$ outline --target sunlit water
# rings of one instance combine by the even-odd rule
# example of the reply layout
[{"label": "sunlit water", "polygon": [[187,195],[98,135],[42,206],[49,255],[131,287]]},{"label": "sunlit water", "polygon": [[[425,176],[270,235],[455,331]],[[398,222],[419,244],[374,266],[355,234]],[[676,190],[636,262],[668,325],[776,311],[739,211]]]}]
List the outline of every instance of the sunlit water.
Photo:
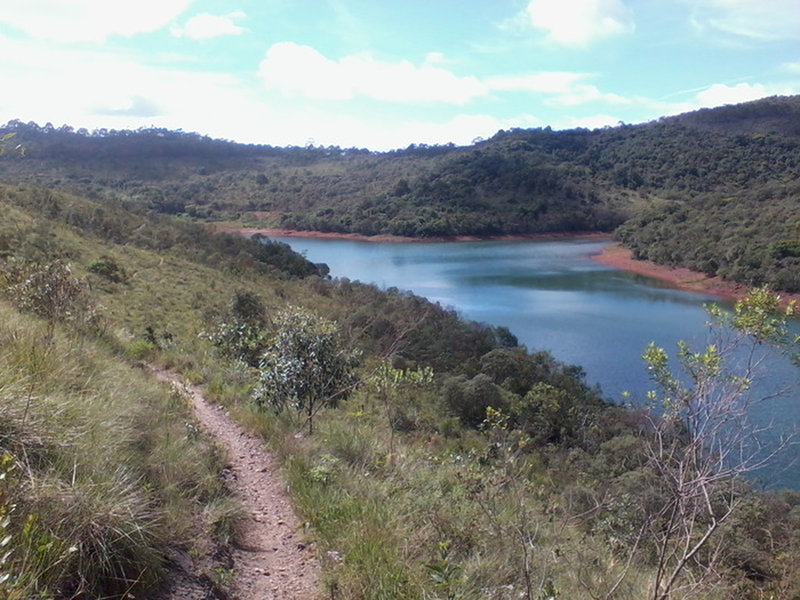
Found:
[{"label": "sunlit water", "polygon": [[[509,328],[529,349],[548,349],[558,360],[583,366],[589,382],[600,384],[604,397],[617,402],[628,391],[631,403],[642,402],[646,391],[653,388],[640,355],[651,340],[672,352],[678,340],[686,340],[701,350],[707,338],[705,303],[720,301],[716,297],[677,290],[655,280],[609,267],[590,259],[608,242],[593,240],[431,243],[381,243],[305,238],[278,238],[307,256],[310,261],[328,263],[333,277],[342,277],[410,291],[456,310],[466,318]],[[800,393],[797,389],[790,395],[760,406],[755,416],[760,422],[800,423]],[[772,359],[763,374],[767,386],[796,384],[800,371],[780,357]],[[773,485],[800,487],[799,467],[785,462],[780,469],[773,469],[763,478]],[[791,327],[800,332],[800,324],[795,320]]]}]

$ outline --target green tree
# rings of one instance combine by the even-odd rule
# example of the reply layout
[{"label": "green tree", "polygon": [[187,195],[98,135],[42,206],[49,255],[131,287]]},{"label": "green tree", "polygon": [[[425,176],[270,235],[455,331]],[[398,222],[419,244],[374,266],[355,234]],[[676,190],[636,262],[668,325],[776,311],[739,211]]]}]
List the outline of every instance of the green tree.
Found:
[{"label": "green tree", "polygon": [[767,449],[763,444],[764,427],[752,424],[748,418],[753,405],[773,398],[776,392],[758,393],[753,384],[760,375],[767,343],[789,353],[795,352],[799,340],[788,332],[785,318],[793,313],[793,305],[781,310],[778,297],[761,287],[737,303],[732,315],[715,306],[708,308],[711,319],[711,339],[703,351],[695,352],[684,342],[679,343],[677,360],[682,372],[674,374],[666,351],[654,344],[648,347],[643,357],[658,388],[649,395],[663,409],[650,417],[651,431],[646,440],[647,465],[655,480],[657,502],[651,506],[644,518],[640,537],[655,545],[656,570],[651,593],[652,600],[668,600],[680,593],[682,598],[691,597],[718,573],[724,542],[724,526],[739,509],[745,496],[741,493],[743,478],[768,464],[789,442],[784,438]]},{"label": "green tree", "polygon": [[226,313],[212,332],[205,335],[217,346],[222,356],[241,361],[252,367],[258,367],[263,353],[268,342],[266,310],[260,298],[255,294],[246,290],[236,290],[231,299]]},{"label": "green tree", "polygon": [[302,308],[289,307],[276,314],[274,334],[266,345],[259,368],[259,381],[253,393],[254,399],[259,406],[270,405],[279,411],[289,406],[305,414],[309,433],[313,433],[313,417],[323,406],[334,406],[351,392],[358,380],[354,371],[358,357],[356,353],[346,348],[336,324]]}]

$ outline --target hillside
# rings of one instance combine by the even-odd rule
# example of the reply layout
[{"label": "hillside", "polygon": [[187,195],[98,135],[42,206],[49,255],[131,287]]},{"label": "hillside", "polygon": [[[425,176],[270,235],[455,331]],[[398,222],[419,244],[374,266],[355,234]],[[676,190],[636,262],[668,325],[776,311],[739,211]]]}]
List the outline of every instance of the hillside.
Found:
[{"label": "hillside", "polygon": [[[109,170],[89,171],[111,159],[38,159],[29,157],[2,162],[18,178],[53,180],[49,186],[12,182],[0,186],[0,457],[0,542],[0,598],[155,598],[187,559],[217,594],[230,593],[230,555],[242,546],[247,525],[225,479],[226,461],[194,422],[182,396],[158,386],[141,366],[150,363],[180,374],[271,446],[280,459],[306,535],[323,567],[323,596],[352,599],[493,598],[639,598],[665,592],[664,569],[677,569],[673,583],[703,599],[794,597],[800,593],[798,493],[756,491],[740,474],[715,470],[711,481],[692,480],[691,494],[676,494],[675,476],[693,472],[692,455],[680,412],[674,421],[612,405],[585,383],[580,367],[562,364],[546,352],[520,348],[510,331],[461,320],[454,312],[407,293],[335,279],[282,244],[208,233],[204,227],[161,213],[129,187],[109,185]],[[400,160],[450,161],[481,149],[432,149]],[[396,159],[355,153],[354,157],[320,158],[316,166]],[[138,164],[156,169],[174,159],[144,160],[115,158],[119,175]],[[674,393],[656,349],[649,351],[653,373]],[[682,549],[707,533],[700,552],[681,563]],[[174,164],[189,170],[192,160],[177,157]],[[276,160],[233,156],[217,161]],[[298,149],[297,158],[322,152]],[[557,134],[525,132],[548,140]],[[88,172],[86,183],[70,176]],[[62,131],[66,139],[87,140]]]},{"label": "hillside", "polygon": [[633,249],[636,256],[665,264],[685,266],[749,285],[769,284],[785,291],[800,291],[798,278],[800,205],[797,184],[800,177],[800,97],[775,97],[739,105],[698,111],[649,123],[596,130],[552,131],[548,129],[501,131],[488,140],[468,146],[415,146],[388,153],[336,148],[277,148],[213,140],[192,134],[162,130],[88,132],[13,122],[4,127],[26,151],[23,159],[8,153],[0,162],[0,178],[56,187],[92,198],[123,202],[167,214],[184,214],[203,221],[231,221],[257,227],[399,235],[417,237],[583,231],[612,231],[624,223],[618,239]]}]

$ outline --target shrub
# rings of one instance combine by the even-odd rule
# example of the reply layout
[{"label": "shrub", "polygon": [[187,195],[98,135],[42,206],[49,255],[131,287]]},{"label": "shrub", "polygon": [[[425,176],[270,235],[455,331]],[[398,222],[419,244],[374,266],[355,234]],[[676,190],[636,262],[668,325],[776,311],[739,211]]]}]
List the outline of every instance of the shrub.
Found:
[{"label": "shrub", "polygon": [[357,354],[344,347],[336,324],[301,308],[289,307],[277,315],[275,333],[268,343],[260,364],[259,383],[254,391],[254,398],[259,406],[271,405],[277,409],[290,406],[301,412],[305,412],[310,434],[313,430],[313,416],[322,406],[334,406],[342,399],[349,395],[357,381],[354,371],[357,361]]},{"label": "shrub", "polygon": [[52,323],[63,322],[85,330],[98,330],[101,323],[99,311],[84,282],[73,276],[70,265],[58,260],[45,263],[41,263],[18,260],[11,260],[4,266],[3,278],[6,285],[6,291],[14,304],[22,310],[33,313],[48,320]]},{"label": "shrub", "polygon": [[127,274],[123,268],[112,258],[107,256],[102,257],[88,265],[87,270],[92,273],[96,274],[112,282],[119,283],[126,282],[128,278]]}]

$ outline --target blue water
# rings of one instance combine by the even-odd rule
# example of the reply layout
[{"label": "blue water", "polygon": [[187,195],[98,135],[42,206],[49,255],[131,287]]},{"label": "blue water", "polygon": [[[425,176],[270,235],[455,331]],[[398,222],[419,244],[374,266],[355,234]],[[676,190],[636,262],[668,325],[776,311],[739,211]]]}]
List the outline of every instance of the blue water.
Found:
[{"label": "blue water", "polygon": [[[717,297],[677,290],[655,280],[609,267],[590,259],[609,242],[586,240],[420,243],[374,243],[357,241],[278,237],[314,262],[328,263],[333,277],[343,277],[411,291],[457,311],[466,318],[507,327],[530,349],[548,349],[561,361],[583,366],[590,383],[599,383],[606,398],[619,402],[627,391],[633,403],[642,402],[647,391],[653,388],[640,355],[652,340],[672,353],[678,340],[685,340],[701,351],[708,339],[706,303],[721,301]],[[800,424],[800,392],[796,387],[791,394],[757,407],[753,417],[761,423]],[[761,375],[765,386],[797,386],[800,372],[782,357],[771,357]],[[800,473],[784,461],[781,472],[771,471],[769,484],[800,488]],[[794,330],[800,333],[800,321],[791,323]]]}]

